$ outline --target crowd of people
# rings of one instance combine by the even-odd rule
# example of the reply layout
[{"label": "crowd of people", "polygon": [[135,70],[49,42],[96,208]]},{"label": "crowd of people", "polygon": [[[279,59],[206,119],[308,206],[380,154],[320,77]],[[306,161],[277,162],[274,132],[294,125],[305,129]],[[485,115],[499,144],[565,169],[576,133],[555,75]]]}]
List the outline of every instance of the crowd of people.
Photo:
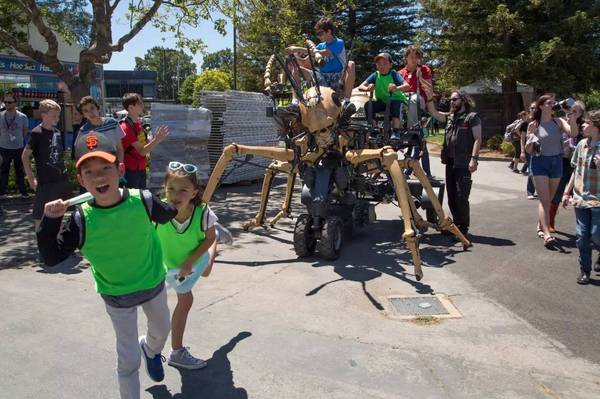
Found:
[{"label": "crowd of people", "polygon": [[[515,148],[515,156],[509,165],[509,169],[527,175],[526,198],[538,200],[537,217],[538,215],[537,234],[543,241],[545,247],[552,249],[557,244],[553,234],[557,232],[556,217],[560,206],[567,207],[570,203],[575,207],[576,230],[576,242],[579,252],[580,273],[576,281],[580,284],[589,284],[592,267],[592,247],[600,248],[600,173],[597,166],[600,161],[599,119],[600,111],[586,112],[585,104],[581,101],[571,101],[557,102],[554,94],[545,94],[530,104],[529,112],[519,112],[519,120],[507,127],[507,133]],[[600,254],[593,266],[594,271],[600,272]],[[522,169],[518,169],[518,161],[524,162]],[[556,113],[565,114],[557,118]]]},{"label": "crowd of people", "polygon": [[[62,108],[52,100],[40,101],[41,123],[29,131],[27,116],[17,111],[14,95],[7,92],[2,99],[7,109],[0,113],[0,154],[2,158],[1,194],[5,194],[11,162],[15,168],[18,190],[26,197],[25,175],[35,194],[33,214],[41,259],[48,265],[56,265],[78,249],[90,263],[97,291],[103,299],[117,338],[117,371],[121,398],[140,398],[139,370],[141,358],[151,379],[158,382],[164,379],[161,352],[171,332],[171,348],[168,364],[189,369],[206,367],[206,362],[193,356],[183,342],[185,327],[193,301],[192,289],[199,279],[210,275],[216,252],[217,238],[227,232],[218,225],[216,215],[201,199],[203,191],[195,165],[172,161],[165,172],[163,201],[146,189],[146,156],[169,136],[168,128],[160,126],[148,140],[140,121],[145,105],[140,95],[133,93],[123,96],[122,105],[127,114],[122,120],[101,116],[101,107],[93,97],[84,97],[77,106],[72,153],[81,192],[89,192],[93,197],[74,208],[65,225],[61,221],[72,204],[68,201],[72,193],[64,158],[65,150],[61,131],[56,128]],[[564,117],[555,117],[556,103],[554,95],[544,95],[531,104],[529,112],[523,112],[509,134],[516,151],[509,169],[528,176],[527,197],[539,200],[537,233],[549,249],[555,245],[556,214],[560,205],[574,204],[580,269],[579,284],[589,283],[592,266],[592,244],[600,245],[600,111],[586,112],[583,102],[573,103]],[[446,126],[441,158],[444,165],[448,204],[454,222],[463,234],[469,235],[472,174],[477,171],[482,140],[482,122],[470,97],[460,90],[451,91],[449,111],[439,111],[435,105],[431,69],[423,63],[423,53],[418,46],[410,45],[404,53],[405,66],[398,71],[393,69],[394,61],[389,53],[380,53],[374,57],[375,70],[358,88],[374,94],[365,107],[371,115],[390,105],[392,139],[401,134],[402,122],[409,128],[419,127],[425,111]],[[333,20],[321,19],[314,28],[321,42],[315,47],[325,60],[316,73],[319,85],[331,87],[343,95],[342,107],[350,106],[355,77],[355,64],[347,58],[344,41],[336,36]],[[138,338],[137,311],[140,306],[148,318],[147,334]],[[425,146],[408,155],[421,160],[426,174],[431,175],[427,150]],[[177,305],[171,315],[167,305],[166,288],[176,291]],[[296,72],[312,80],[311,63],[301,62]],[[402,121],[401,107],[406,107],[406,120]],[[600,257],[593,268],[600,273]]]}]

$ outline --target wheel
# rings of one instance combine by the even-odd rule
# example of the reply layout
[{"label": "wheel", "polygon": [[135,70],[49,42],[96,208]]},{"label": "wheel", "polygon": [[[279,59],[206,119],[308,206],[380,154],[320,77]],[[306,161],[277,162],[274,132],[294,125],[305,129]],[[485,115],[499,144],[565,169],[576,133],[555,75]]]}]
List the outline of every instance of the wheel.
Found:
[{"label": "wheel", "polygon": [[344,229],[343,221],[338,216],[328,216],[321,232],[321,238],[318,242],[317,247],[318,251],[325,260],[334,260],[338,258],[340,254],[343,241],[343,227]]},{"label": "wheel", "polygon": [[306,257],[311,255],[315,252],[316,242],[312,230],[312,221],[310,215],[303,214],[298,217],[294,230],[293,240],[294,244],[294,250],[299,257]]}]

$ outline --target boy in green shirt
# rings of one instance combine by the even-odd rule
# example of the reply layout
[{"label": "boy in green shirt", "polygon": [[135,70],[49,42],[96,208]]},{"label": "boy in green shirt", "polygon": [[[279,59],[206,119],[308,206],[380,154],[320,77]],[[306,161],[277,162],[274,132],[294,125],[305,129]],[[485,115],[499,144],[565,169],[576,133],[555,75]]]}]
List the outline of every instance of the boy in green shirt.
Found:
[{"label": "boy in green shirt", "polygon": [[[45,204],[40,230],[37,235],[40,252],[46,264],[52,266],[62,261],[78,248],[91,265],[91,271],[96,283],[96,288],[105,302],[105,306],[113,324],[117,340],[117,371],[121,398],[134,399],[140,397],[139,369],[141,356],[145,361],[146,370],[151,379],[157,382],[164,380],[161,351],[170,331],[169,312],[164,282],[166,272],[162,260],[162,251],[154,223],[167,223],[178,213],[175,208],[162,202],[146,190],[119,189],[119,178],[124,174],[124,165],[117,160],[117,148],[112,141],[100,133],[91,132],[78,139],[75,146],[77,174],[78,181],[95,199],[78,206],[62,229],[60,223],[70,203],[62,199]],[[137,314],[138,306],[142,308],[148,319],[148,335],[137,338]]]},{"label": "boy in green shirt", "polygon": [[392,118],[392,129],[391,139],[399,139],[398,132],[401,126],[401,105],[406,102],[406,97],[402,91],[411,87],[396,70],[392,70],[392,58],[390,54],[385,52],[377,55],[374,59],[376,65],[377,71],[371,74],[357,89],[361,91],[374,91],[374,100],[368,101],[365,105],[365,112],[372,118],[378,112],[384,111],[387,105],[387,101],[390,100],[390,115]]}]

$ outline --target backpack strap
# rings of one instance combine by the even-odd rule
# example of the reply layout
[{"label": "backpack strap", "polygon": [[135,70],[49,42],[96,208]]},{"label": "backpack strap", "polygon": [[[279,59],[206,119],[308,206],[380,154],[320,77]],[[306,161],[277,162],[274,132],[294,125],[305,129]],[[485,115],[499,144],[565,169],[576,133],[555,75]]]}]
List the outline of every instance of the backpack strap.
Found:
[{"label": "backpack strap", "polygon": [[73,220],[78,228],[79,233],[78,246],[79,250],[83,246],[85,238],[85,224],[83,218],[83,211],[80,205],[77,205],[72,215]]},{"label": "backpack strap", "polygon": [[201,230],[204,232],[206,232],[208,228],[208,224],[209,220],[208,220],[210,211],[209,213],[208,209],[209,210],[207,203],[203,208],[202,210],[201,219]]},{"label": "backpack strap", "polygon": [[149,190],[143,189],[144,190],[140,190],[140,195],[148,216],[150,220],[152,220],[151,215],[152,215],[153,201],[154,203],[152,194]]}]

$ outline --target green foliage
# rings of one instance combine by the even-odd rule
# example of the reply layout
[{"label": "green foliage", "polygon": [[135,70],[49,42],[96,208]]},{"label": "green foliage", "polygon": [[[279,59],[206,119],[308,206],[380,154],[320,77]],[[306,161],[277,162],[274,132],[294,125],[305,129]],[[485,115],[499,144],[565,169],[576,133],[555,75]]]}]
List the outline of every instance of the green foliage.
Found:
[{"label": "green foliage", "polygon": [[233,65],[233,53],[231,49],[227,48],[215,52],[206,54],[203,58],[203,62],[201,68],[204,71],[210,69],[221,69],[225,71],[232,71]]},{"label": "green foliage", "polygon": [[199,98],[200,90],[224,91],[232,88],[232,77],[230,73],[217,69],[213,69],[211,70],[207,70],[198,75],[194,82],[193,97],[193,106],[199,106]]},{"label": "green foliage", "polygon": [[590,87],[598,88],[600,84],[600,58],[597,51],[600,46],[600,9],[597,2],[581,0],[566,1],[550,0],[496,2],[484,0],[469,1],[463,0],[423,0],[426,28],[423,37],[439,66],[438,81],[444,86],[460,86],[483,78],[525,82],[542,92],[550,91],[565,94],[588,91]]},{"label": "green foliage", "polygon": [[197,75],[190,75],[182,82],[178,95],[178,101],[183,104],[193,104],[194,86],[195,82],[197,78]]},{"label": "green foliage", "polygon": [[157,72],[158,99],[174,99],[177,92],[178,85],[180,87],[187,77],[196,73],[196,65],[192,61],[192,57],[181,50],[171,49],[155,46],[148,50],[143,58],[135,57],[135,70],[149,70]]},{"label": "green foliage", "polygon": [[586,105],[586,110],[600,110],[600,89],[595,89],[597,90],[592,90],[587,93],[576,96],[576,98],[582,100]]},{"label": "green foliage", "polygon": [[[505,141],[504,140],[501,144],[501,148],[502,153],[510,157],[515,157],[515,148],[513,144]],[[499,136],[495,136],[493,137],[497,137]]]},{"label": "green foliage", "polygon": [[500,151],[503,141],[503,136],[499,135],[495,135],[493,136],[487,140],[486,145],[488,149],[495,151]]}]

